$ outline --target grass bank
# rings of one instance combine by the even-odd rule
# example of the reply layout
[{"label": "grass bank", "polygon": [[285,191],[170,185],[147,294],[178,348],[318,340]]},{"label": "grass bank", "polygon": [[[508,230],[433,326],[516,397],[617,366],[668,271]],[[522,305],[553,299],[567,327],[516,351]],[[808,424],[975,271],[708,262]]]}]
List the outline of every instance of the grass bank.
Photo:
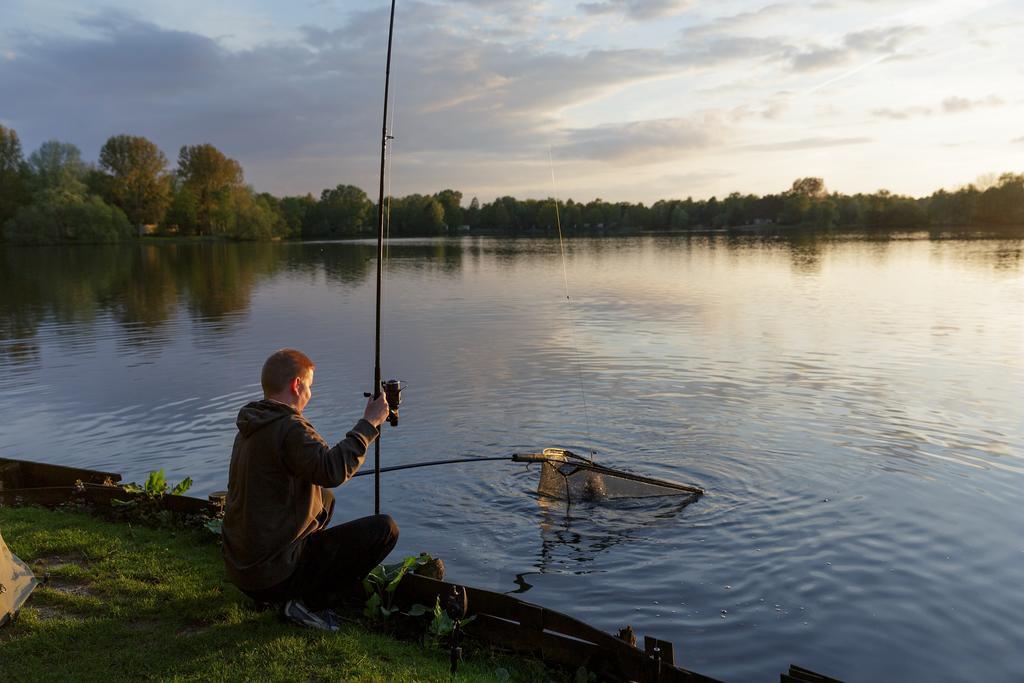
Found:
[{"label": "grass bank", "polygon": [[[27,508],[0,508],[0,529],[11,550],[32,566],[38,578],[48,573],[50,582],[37,588],[16,622],[0,629],[0,681],[228,680],[450,681],[447,652],[438,647],[399,640],[349,620],[340,632],[331,634],[303,629],[281,622],[274,612],[256,612],[246,597],[225,581],[218,547],[205,530],[160,530],[104,521],[80,512]],[[459,667],[458,681],[547,681],[553,674],[538,663],[485,651],[475,653]]]}]

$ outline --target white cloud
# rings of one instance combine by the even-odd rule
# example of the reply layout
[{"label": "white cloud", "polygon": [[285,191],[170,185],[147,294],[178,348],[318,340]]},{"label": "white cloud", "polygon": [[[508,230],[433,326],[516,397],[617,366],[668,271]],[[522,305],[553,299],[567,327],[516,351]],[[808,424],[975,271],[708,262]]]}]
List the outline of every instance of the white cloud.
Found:
[{"label": "white cloud", "polygon": [[803,150],[864,144],[872,142],[872,138],[864,137],[809,137],[799,139],[776,142],[749,144],[742,147],[742,149],[761,152]]},{"label": "white cloud", "polygon": [[647,20],[676,14],[686,10],[692,4],[692,0],[596,0],[589,2],[583,2],[578,5],[579,9],[588,14],[622,14],[634,20]]},{"label": "white cloud", "polygon": [[[582,10],[579,0],[411,0],[399,3],[393,72],[396,192],[430,192],[451,185],[471,195],[518,194],[542,187],[546,171],[537,167],[551,144],[572,170],[576,193],[636,199],[616,192],[654,192],[663,185],[624,182],[615,168],[627,164],[636,178],[689,177],[716,191],[772,191],[779,183],[768,176],[807,174],[797,165],[826,157],[833,167],[814,171],[853,179],[867,155],[893,153],[885,167],[906,180],[919,178],[903,150],[909,130],[932,126],[934,139],[957,139],[941,124],[963,126],[977,116],[988,116],[978,143],[1007,146],[1018,128],[998,124],[997,93],[1016,105],[1012,90],[1021,75],[1012,31],[992,31],[985,49],[961,38],[969,31],[954,3],[938,0],[945,27],[928,12],[910,12],[906,0],[810,7],[806,3],[745,0],[717,4],[659,0],[593,0]],[[124,132],[149,136],[173,159],[180,145],[212,142],[243,163],[251,183],[278,194],[314,191],[344,181],[371,188],[376,182],[387,7],[361,0],[284,9],[269,3],[250,13],[236,0],[209,8],[194,1],[91,13],[80,22],[66,4],[47,3],[45,12],[26,0],[13,0],[20,9],[0,42],[0,92],[19,94],[0,102],[0,116],[18,131],[27,150],[53,136],[73,142],[93,156],[108,136]],[[750,168],[749,152],[781,151],[778,170]],[[961,93],[944,101],[906,101],[911,92]],[[933,157],[932,169],[957,168],[960,157]],[[711,166],[735,177],[700,177]],[[918,117],[922,126],[896,126],[891,122]],[[826,83],[808,89],[809,73]],[[999,25],[999,15],[987,12],[986,24]],[[126,0],[109,0],[108,5],[128,7]],[[985,161],[1002,168],[1004,156]]]},{"label": "white cloud", "polygon": [[895,120],[904,120],[917,117],[932,116],[938,114],[958,114],[982,108],[989,108],[1000,107],[1006,104],[1002,99],[994,95],[978,98],[972,98],[960,96],[949,96],[934,106],[915,105],[902,108],[893,108],[885,107],[871,110],[872,114],[877,117]]},{"label": "white cloud", "polygon": [[593,159],[633,165],[640,165],[661,162],[695,150],[704,149],[719,141],[720,133],[719,126],[711,120],[662,119],[658,120],[635,121],[567,131],[567,142],[558,148],[559,157]]},{"label": "white cloud", "polygon": [[918,116],[927,116],[933,113],[932,108],[921,106],[911,106],[902,109],[886,108],[880,108],[872,110],[872,114],[877,117],[898,120],[903,120]]},{"label": "white cloud", "polygon": [[1006,103],[1001,99],[993,94],[983,98],[973,99],[957,96],[951,96],[942,101],[942,110],[947,113],[958,113],[967,112],[978,108],[989,107],[1000,107]]},{"label": "white cloud", "polygon": [[[863,30],[847,33],[839,44],[828,46],[817,46],[796,51],[791,57],[791,63],[794,70],[802,72],[813,71],[850,64],[855,61],[882,56],[894,57],[913,39],[921,35],[925,30],[920,26],[894,26],[885,28]],[[909,59],[908,55],[901,56]]]}]

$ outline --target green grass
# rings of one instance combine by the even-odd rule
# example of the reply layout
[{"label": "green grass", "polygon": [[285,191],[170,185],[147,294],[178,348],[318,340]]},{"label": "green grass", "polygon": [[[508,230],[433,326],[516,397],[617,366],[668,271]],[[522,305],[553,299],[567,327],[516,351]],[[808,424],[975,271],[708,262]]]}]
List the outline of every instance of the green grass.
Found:
[{"label": "green grass", "polygon": [[[338,634],[303,629],[280,621],[274,612],[256,612],[247,598],[225,581],[219,549],[206,530],[160,530],[103,521],[83,513],[32,508],[0,508],[0,529],[12,551],[32,566],[38,578],[48,571],[51,582],[37,588],[16,622],[0,629],[0,681],[218,680],[271,681],[449,681],[448,653],[439,647],[396,639],[355,622],[347,622]],[[480,650],[460,665],[457,681],[545,681],[555,675],[539,663]]]}]

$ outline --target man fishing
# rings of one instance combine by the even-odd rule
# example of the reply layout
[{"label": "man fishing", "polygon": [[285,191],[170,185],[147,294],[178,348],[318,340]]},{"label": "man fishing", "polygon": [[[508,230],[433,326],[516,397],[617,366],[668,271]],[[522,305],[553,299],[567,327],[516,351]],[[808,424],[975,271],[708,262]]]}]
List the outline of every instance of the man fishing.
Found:
[{"label": "man fishing", "polygon": [[223,532],[223,553],[228,579],[257,602],[280,604],[285,617],[298,624],[331,631],[339,629],[329,605],[391,553],[400,532],[390,515],[375,515],[327,528],[334,509],[334,496],[326,489],[338,486],[351,478],[363,463],[367,448],[379,435],[379,427],[388,415],[389,406],[383,392],[368,402],[364,414],[344,439],[331,448],[301,413],[311,398],[315,365],[303,352],[284,348],[268,357],[260,374],[264,398],[242,407],[236,421],[238,429],[232,451]]}]

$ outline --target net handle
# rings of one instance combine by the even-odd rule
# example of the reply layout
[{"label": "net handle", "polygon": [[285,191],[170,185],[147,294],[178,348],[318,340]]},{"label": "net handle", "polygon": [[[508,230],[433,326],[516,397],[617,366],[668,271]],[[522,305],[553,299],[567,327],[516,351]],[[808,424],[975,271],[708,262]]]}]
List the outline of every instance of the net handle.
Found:
[{"label": "net handle", "polygon": [[559,462],[559,460],[541,454],[529,453],[514,453],[511,457],[512,462],[530,463]]},{"label": "net handle", "polygon": [[566,464],[570,464],[577,470],[587,470],[640,483],[692,493],[704,495],[705,491],[698,487],[667,481],[655,479],[622,471],[599,465],[568,451],[563,451],[563,454],[574,457],[572,461],[542,454],[529,453],[523,454],[517,453],[512,455],[512,462]]}]

